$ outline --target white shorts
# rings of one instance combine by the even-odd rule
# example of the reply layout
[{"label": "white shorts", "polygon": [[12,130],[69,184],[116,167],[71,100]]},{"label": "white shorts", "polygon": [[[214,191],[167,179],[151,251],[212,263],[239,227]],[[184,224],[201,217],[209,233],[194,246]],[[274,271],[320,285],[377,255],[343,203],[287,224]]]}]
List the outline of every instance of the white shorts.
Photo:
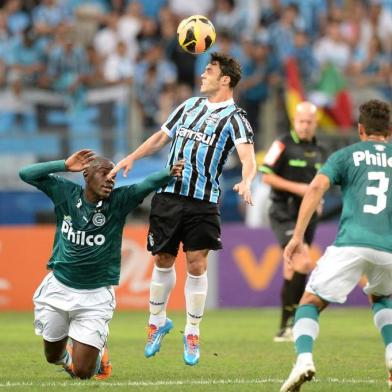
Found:
[{"label": "white shorts", "polygon": [[99,350],[103,348],[109,333],[109,329],[108,325],[113,316],[113,313],[116,305],[114,289],[110,286],[97,289],[87,290],[80,290],[71,288],[59,282],[54,276],[51,271],[44,279],[35,292],[33,297],[35,318],[34,324],[35,328],[35,333],[42,336],[46,341],[53,342],[59,341],[68,336],[77,341],[95,347]]},{"label": "white shorts", "polygon": [[319,260],[315,269],[311,274],[305,290],[329,302],[343,303],[347,300],[347,296],[355,287],[363,274],[367,277],[368,283],[363,290],[368,295],[372,294],[378,296],[388,296],[392,294],[392,253],[385,252],[369,248],[361,247],[342,247],[330,246]]}]

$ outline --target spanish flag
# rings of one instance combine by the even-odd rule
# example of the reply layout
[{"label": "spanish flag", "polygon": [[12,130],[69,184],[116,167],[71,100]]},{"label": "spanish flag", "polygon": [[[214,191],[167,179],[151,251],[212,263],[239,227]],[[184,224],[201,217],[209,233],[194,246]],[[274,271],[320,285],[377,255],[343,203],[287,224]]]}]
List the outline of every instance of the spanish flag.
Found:
[{"label": "spanish flag", "polygon": [[[349,129],[352,125],[352,105],[350,96],[345,89],[345,85],[342,77],[333,65],[327,65],[323,71],[320,80],[317,85],[316,89],[323,92],[332,98],[333,104],[329,107],[318,107],[319,125],[327,131],[336,132],[337,128]],[[286,110],[291,121],[293,118],[297,104],[307,99],[305,93],[300,76],[297,62],[295,58],[288,58],[285,64],[286,84],[285,98],[286,104]]]}]

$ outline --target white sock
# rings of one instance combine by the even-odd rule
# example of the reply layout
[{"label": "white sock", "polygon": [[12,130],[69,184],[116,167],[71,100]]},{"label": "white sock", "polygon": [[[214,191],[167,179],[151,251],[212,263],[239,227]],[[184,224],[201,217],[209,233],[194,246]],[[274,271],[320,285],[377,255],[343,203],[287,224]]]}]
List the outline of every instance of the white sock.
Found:
[{"label": "white sock", "polygon": [[154,265],[150,286],[150,305],[149,303],[150,313],[149,324],[156,325],[158,328],[164,325],[166,320],[166,308],[171,291],[175,285],[176,281],[176,274],[174,266],[167,268],[161,268]]},{"label": "white sock", "polygon": [[207,272],[199,276],[195,276],[188,273],[185,285],[185,294],[186,304],[187,322],[185,328],[184,334],[187,335],[191,334],[200,336],[199,325],[203,316],[207,293],[208,289],[208,285]]},{"label": "white sock", "polygon": [[300,366],[304,364],[314,363],[313,362],[313,357],[312,353],[306,352],[307,353],[302,353],[298,355],[296,363],[296,366]]},{"label": "white sock", "polygon": [[391,343],[387,345],[385,349],[385,358],[386,364],[389,370],[392,370],[392,343]]}]

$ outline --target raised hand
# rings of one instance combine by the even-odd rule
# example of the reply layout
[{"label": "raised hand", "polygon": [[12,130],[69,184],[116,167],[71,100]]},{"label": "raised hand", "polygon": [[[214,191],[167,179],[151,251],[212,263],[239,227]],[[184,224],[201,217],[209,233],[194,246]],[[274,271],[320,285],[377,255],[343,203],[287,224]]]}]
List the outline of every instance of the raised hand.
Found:
[{"label": "raised hand", "polygon": [[119,161],[115,166],[110,172],[108,175],[109,179],[115,177],[118,172],[123,169],[124,170],[123,175],[123,177],[126,177],[128,173],[131,169],[133,165],[134,161],[133,157],[129,154],[128,156]]},{"label": "raised hand", "polygon": [[171,166],[171,170],[170,174],[173,176],[178,177],[182,177],[182,173],[184,168],[185,162],[185,160],[181,160],[176,162]]},{"label": "raised hand", "polygon": [[233,190],[239,194],[244,200],[247,204],[252,205],[253,205],[251,194],[250,186],[249,186],[243,181],[241,181],[241,182],[234,185]]},{"label": "raised hand", "polygon": [[284,250],[283,255],[285,262],[291,267],[292,267],[293,259],[294,258],[296,254],[301,254],[303,251],[303,242],[293,237],[286,246]]},{"label": "raised hand", "polygon": [[67,170],[73,172],[78,172],[82,171],[88,167],[90,163],[95,157],[95,152],[92,150],[88,149],[84,149],[76,152],[66,159],[65,164]]}]

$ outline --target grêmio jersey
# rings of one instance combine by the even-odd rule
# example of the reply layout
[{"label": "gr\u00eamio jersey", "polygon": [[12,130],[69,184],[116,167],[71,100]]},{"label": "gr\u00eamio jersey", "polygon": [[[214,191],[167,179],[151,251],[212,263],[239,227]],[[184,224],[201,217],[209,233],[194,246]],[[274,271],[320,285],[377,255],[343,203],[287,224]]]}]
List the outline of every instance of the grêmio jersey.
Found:
[{"label": "gr\u00eamio jersey", "polygon": [[331,155],[319,173],[327,176],[332,184],[341,186],[343,201],[343,208],[340,219],[338,233],[334,245],[339,246],[361,246],[385,251],[392,252],[392,242],[389,237],[392,230],[392,144],[372,141],[363,141],[339,150]]},{"label": "gr\u00eamio jersey", "polygon": [[53,173],[65,171],[65,160],[30,165],[20,170],[21,179],[46,193],[53,202],[55,207],[56,221],[56,230],[52,254],[47,266],[59,281],[70,287],[78,289],[92,289],[112,285],[119,285],[122,235],[127,214],[136,208],[151,191],[173,180],[169,168],[151,175],[141,182],[133,185],[120,187],[113,190],[109,198],[94,204],[85,199],[83,187]]},{"label": "gr\u00eamio jersey", "polygon": [[220,187],[219,180],[226,160],[237,144],[248,143],[253,143],[253,132],[249,123],[245,117],[246,113],[236,105],[232,99],[223,102],[213,103],[209,102],[207,98],[201,97],[194,97],[187,100],[173,111],[167,121],[163,124],[162,129],[172,140],[167,165],[172,165],[176,160],[185,159],[185,165],[182,176],[162,188],[158,192],[172,193],[190,197],[218,204],[220,195]]}]

